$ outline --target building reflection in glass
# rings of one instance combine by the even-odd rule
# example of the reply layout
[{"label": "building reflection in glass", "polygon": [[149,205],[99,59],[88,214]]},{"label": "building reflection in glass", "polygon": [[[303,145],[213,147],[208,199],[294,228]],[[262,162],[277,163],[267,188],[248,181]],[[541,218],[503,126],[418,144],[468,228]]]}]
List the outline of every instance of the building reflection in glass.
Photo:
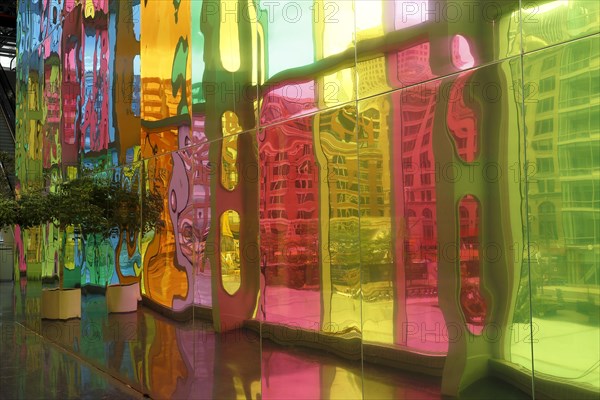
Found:
[{"label": "building reflection in glass", "polygon": [[[598,4],[586,0],[546,1],[534,10],[514,0],[492,3],[497,15],[451,22],[439,16],[471,2],[409,1],[304,2],[297,24],[263,2],[247,4],[255,22],[220,13],[209,1],[131,2],[52,0],[19,3],[17,138],[18,193],[43,181],[43,172],[49,173],[49,188],[77,176],[78,166],[98,166],[103,159],[120,166],[140,162],[139,172],[104,171],[124,184],[138,172],[140,192],[154,190],[163,196],[162,225],[136,242],[134,233],[108,226],[109,238],[47,228],[16,229],[19,271],[53,276],[62,261],[67,285],[95,285],[140,277],[145,300],[179,317],[194,305],[211,306],[214,319],[235,315],[235,323],[269,323],[359,339],[363,345],[423,354],[453,366],[480,344],[489,347],[485,356],[544,374],[597,388],[599,276],[599,150]],[[308,382],[297,393],[308,398],[360,394],[360,375],[330,365],[317,367],[270,349],[250,362],[263,367],[261,372],[221,360],[228,351],[255,355],[256,348],[227,347],[228,335],[199,338],[195,332],[144,319],[149,338],[128,345],[113,343],[108,357],[88,342],[83,349],[115,370],[131,363],[132,375],[162,397],[196,395],[198,375],[222,374],[206,387],[223,397],[267,395],[281,398],[287,382]],[[440,159],[481,172],[487,161],[501,164],[504,174],[498,182],[444,182],[446,170]],[[465,322],[473,342],[450,342],[447,333],[450,323]],[[506,328],[530,333],[540,327],[535,343],[507,341]],[[482,344],[489,321],[505,329],[500,344]],[[516,243],[502,243],[502,262],[491,262],[485,246],[511,239]],[[250,247],[260,242],[260,255],[244,268],[243,242]],[[442,257],[448,254],[440,242],[456,246],[456,266]],[[497,89],[500,95],[497,103],[477,90]],[[320,17],[333,9],[339,23],[329,24]],[[480,361],[465,358],[466,372]],[[201,351],[196,344],[204,340],[209,344]],[[224,294],[217,280],[227,282]],[[130,87],[133,93],[117,100]]]},{"label": "building reflection in glass", "polygon": [[319,258],[318,191],[319,173],[315,160],[312,137],[313,117],[304,117],[263,129],[259,136],[260,169],[261,173],[260,208],[261,268],[265,280],[262,298],[262,309],[258,316],[266,321],[284,323],[303,328],[318,329],[320,324],[320,280]]}]

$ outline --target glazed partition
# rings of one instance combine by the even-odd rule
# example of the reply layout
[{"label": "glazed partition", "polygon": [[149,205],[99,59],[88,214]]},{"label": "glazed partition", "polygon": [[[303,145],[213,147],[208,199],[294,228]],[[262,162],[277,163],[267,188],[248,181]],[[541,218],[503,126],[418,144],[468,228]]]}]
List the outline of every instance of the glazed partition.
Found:
[{"label": "glazed partition", "polygon": [[[15,275],[28,276],[16,293],[22,319],[31,327],[140,391],[159,398],[410,398],[419,395],[414,387],[386,374],[400,369],[435,378],[441,394],[456,396],[479,380],[495,376],[537,397],[594,398],[599,390],[600,231],[600,7],[593,1],[266,1],[38,0],[19,2],[17,74],[17,185],[19,195],[41,186],[52,192],[90,170],[96,181],[124,188],[139,199],[138,206],[120,211],[121,220],[134,222],[117,224],[107,216],[94,233],[59,223],[16,231]],[[83,288],[81,320],[39,322],[39,291],[59,277],[62,288]],[[136,313],[106,313],[106,286],[139,284],[142,302]]]}]

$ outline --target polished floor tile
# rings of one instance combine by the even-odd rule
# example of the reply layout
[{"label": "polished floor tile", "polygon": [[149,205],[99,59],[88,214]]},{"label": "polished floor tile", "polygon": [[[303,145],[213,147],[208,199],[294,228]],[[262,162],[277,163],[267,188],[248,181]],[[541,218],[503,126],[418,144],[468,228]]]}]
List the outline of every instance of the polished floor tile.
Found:
[{"label": "polished floor tile", "polygon": [[[39,312],[42,283],[21,281],[16,285],[0,283],[0,314],[2,338],[0,342],[0,399],[58,398],[123,399],[142,394],[153,399],[349,399],[441,399],[441,378],[356,360],[348,360],[326,351],[309,349],[292,340],[287,345],[277,344],[260,335],[265,332],[242,328],[226,333],[216,333],[211,322],[199,319],[186,322],[177,322],[141,305],[135,313],[107,314],[105,296],[97,294],[82,295],[82,318],[63,321],[40,320]],[[528,399],[527,395],[499,380],[489,379],[472,386],[460,396],[465,399],[501,398],[514,399]]]},{"label": "polished floor tile", "polygon": [[109,399],[116,400],[142,398],[141,394],[137,393],[106,374],[91,367],[14,321],[2,321],[0,325],[2,336],[0,340],[0,399]]}]

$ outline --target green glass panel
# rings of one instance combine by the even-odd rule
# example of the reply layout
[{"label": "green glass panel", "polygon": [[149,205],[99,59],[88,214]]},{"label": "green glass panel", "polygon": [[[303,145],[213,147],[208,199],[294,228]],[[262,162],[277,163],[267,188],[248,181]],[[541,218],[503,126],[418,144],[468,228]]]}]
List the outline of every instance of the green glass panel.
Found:
[{"label": "green glass panel", "polygon": [[600,4],[592,0],[553,0],[538,2],[521,2],[521,13],[523,41],[523,51],[528,52],[566,42],[600,32]]},{"label": "green glass panel", "polygon": [[[524,56],[524,81],[532,89],[525,98],[525,128],[527,133],[526,148],[528,161],[532,171],[528,184],[529,255],[532,321],[534,336],[533,353],[536,376],[554,379],[561,379],[582,387],[600,388],[600,375],[598,371],[600,323],[598,309],[600,302],[600,133],[598,122],[600,115],[600,78],[598,74],[600,38],[596,35]],[[583,2],[548,9],[548,16],[559,10],[574,12],[570,7],[583,6]],[[518,346],[512,349],[515,355],[526,350]],[[516,308],[527,308],[518,302]],[[597,10],[597,5],[587,5]]]}]

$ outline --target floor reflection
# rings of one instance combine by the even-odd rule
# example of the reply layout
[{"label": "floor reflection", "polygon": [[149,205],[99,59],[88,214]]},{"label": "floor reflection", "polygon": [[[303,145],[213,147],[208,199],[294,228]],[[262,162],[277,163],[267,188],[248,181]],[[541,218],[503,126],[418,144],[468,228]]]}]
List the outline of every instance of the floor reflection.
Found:
[{"label": "floor reflection", "polygon": [[262,371],[263,375],[262,390],[263,399],[356,399],[360,398],[371,399],[441,399],[440,387],[441,378],[413,374],[357,361],[345,361],[326,353],[291,347],[281,346],[265,340],[262,347]]},{"label": "floor reflection", "polygon": [[[88,365],[57,346],[50,343],[48,339],[25,327],[15,319],[15,289],[11,283],[0,283],[0,399],[109,399],[116,400],[121,399],[142,398],[141,394],[137,393],[106,374]],[[69,321],[65,326],[73,328],[73,323]]]},{"label": "floor reflection", "polygon": [[[28,328],[30,340],[18,343],[2,340],[2,351],[7,353],[6,359],[29,363],[32,374],[17,372],[13,361],[2,364],[2,383],[16,374],[22,382],[33,377],[54,390],[44,397],[57,398],[78,397],[81,385],[90,385],[93,394],[114,390],[101,380],[96,382],[93,374],[80,363],[62,360],[61,356],[53,355],[51,348],[57,345],[140,392],[157,399],[362,399],[441,399],[441,379],[359,361],[349,361],[325,352],[293,346],[284,346],[261,338],[258,333],[247,329],[239,329],[223,334],[214,333],[211,322],[197,319],[189,322],[176,322],[142,306],[135,313],[107,314],[104,295],[88,293],[82,297],[82,318],[63,321],[39,320],[41,282],[23,282],[15,284],[3,284],[0,299],[0,311],[4,325],[14,320]],[[33,346],[29,341],[40,337],[32,332],[36,332],[44,337],[45,345],[38,340]],[[58,367],[49,369],[42,366],[49,363]],[[27,384],[18,382],[18,387],[26,389]],[[60,388],[69,388],[64,397]]]}]

